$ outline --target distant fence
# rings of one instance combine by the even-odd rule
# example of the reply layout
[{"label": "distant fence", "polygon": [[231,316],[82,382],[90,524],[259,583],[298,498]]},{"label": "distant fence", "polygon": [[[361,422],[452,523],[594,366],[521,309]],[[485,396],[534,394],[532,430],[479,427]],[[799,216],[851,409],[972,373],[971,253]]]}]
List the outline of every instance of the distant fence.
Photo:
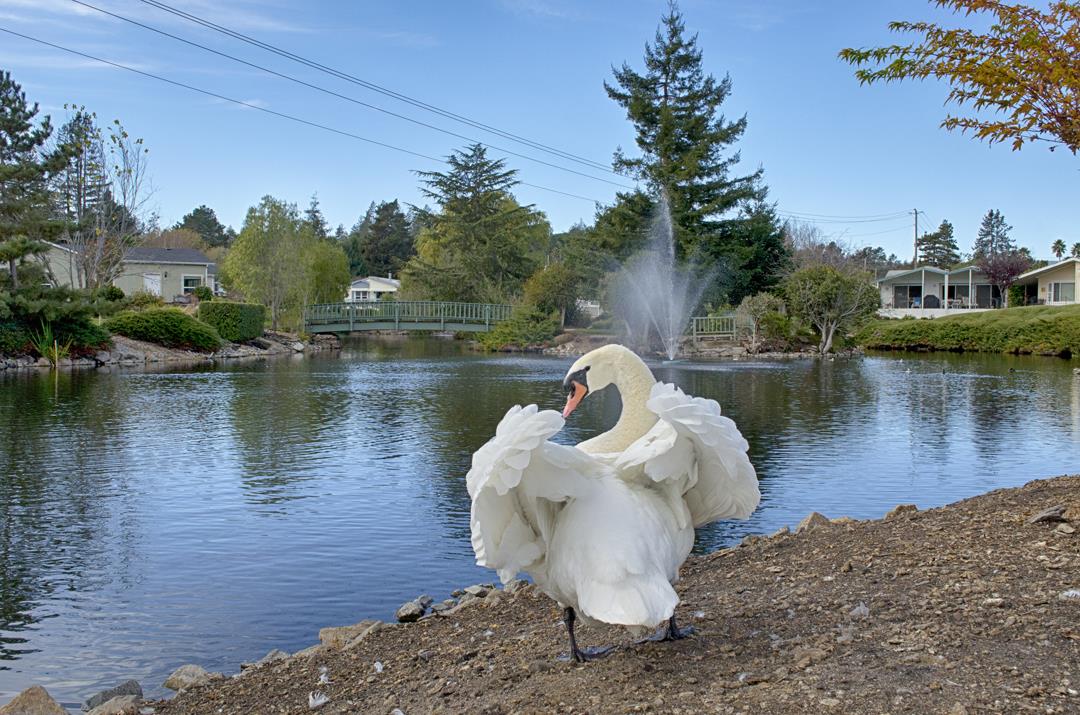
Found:
[{"label": "distant fence", "polygon": [[752,327],[746,319],[733,313],[728,313],[723,315],[703,316],[693,317],[691,324],[691,334],[695,345],[701,339],[736,341],[752,331]]},{"label": "distant fence", "polygon": [[509,318],[512,311],[511,305],[428,301],[359,301],[339,303],[310,305],[304,309],[305,330],[310,333],[339,333],[381,330],[413,330],[469,332],[486,332],[499,322]]}]

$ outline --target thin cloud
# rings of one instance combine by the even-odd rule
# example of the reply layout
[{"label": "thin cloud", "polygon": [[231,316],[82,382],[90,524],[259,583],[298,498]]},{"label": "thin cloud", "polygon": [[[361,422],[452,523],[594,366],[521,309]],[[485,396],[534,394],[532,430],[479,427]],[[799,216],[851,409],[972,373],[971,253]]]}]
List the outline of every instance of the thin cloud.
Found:
[{"label": "thin cloud", "polygon": [[550,0],[500,0],[501,7],[515,14],[534,17],[539,17],[555,19],[574,19],[578,18],[578,13],[572,9]]},{"label": "thin cloud", "polygon": [[[72,71],[93,69],[94,70],[116,70],[117,68],[92,60],[80,57],[55,54],[0,53],[0,66],[22,67],[40,70],[51,70]],[[141,62],[128,62],[111,58],[108,59],[131,68],[146,72],[155,71],[159,69],[155,64]]]},{"label": "thin cloud", "polygon": [[[267,13],[265,9],[269,3],[252,1],[234,2],[228,5],[210,0],[185,0],[178,9],[237,30],[282,33],[311,32],[310,28],[290,20],[285,20]],[[0,0],[0,9],[9,11],[3,14],[9,19],[31,22],[51,20],[62,17],[96,17],[107,22],[120,22],[85,6],[66,0]],[[86,0],[92,4],[137,20],[175,26],[191,24],[176,16],[140,3],[121,6],[108,0]]]}]

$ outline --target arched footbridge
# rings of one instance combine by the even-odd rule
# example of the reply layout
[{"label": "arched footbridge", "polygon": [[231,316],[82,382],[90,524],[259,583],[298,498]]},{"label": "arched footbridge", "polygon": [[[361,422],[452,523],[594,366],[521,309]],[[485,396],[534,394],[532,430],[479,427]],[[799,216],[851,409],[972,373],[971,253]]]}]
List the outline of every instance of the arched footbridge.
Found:
[{"label": "arched footbridge", "polygon": [[304,310],[304,325],[307,333],[345,333],[362,331],[399,330],[472,332],[487,332],[498,323],[509,318],[512,310],[511,305],[429,301],[358,301],[338,303],[309,305]]}]

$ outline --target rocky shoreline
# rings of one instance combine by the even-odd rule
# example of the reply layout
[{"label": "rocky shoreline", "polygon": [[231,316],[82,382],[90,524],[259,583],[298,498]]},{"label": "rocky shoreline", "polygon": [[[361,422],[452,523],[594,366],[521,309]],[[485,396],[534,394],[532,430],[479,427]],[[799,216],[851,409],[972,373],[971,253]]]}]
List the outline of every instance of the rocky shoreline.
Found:
[{"label": "rocky shoreline", "polygon": [[[229,343],[213,353],[203,353],[171,348],[118,335],[112,336],[110,349],[97,352],[93,357],[65,358],[60,361],[58,367],[64,369],[97,368],[112,366],[134,367],[142,365],[168,363],[192,364],[211,363],[227,360],[276,357],[276,356],[312,353],[340,348],[340,340],[333,334],[316,334],[305,339],[293,334],[267,330],[262,336],[246,343]],[[20,357],[0,358],[0,371],[22,369],[47,369],[52,367],[46,358]]]},{"label": "rocky shoreline", "polygon": [[[180,693],[170,701],[144,701],[137,683],[125,683],[86,702],[91,715],[204,715],[208,713],[477,713],[806,713],[1080,713],[1080,476],[1064,476],[1004,489],[927,511],[903,504],[879,520],[861,521],[812,513],[796,528],[746,538],[739,546],[690,559],[684,568],[678,617],[696,629],[694,637],[673,643],[634,642],[621,628],[581,628],[580,639],[589,644],[617,644],[614,654],[583,666],[555,659],[567,646],[557,606],[522,580],[498,589],[486,584],[468,587],[442,603],[424,595],[400,607],[395,624],[369,620],[319,631],[319,643],[292,655],[276,650],[230,677],[190,665],[178,669],[166,684]],[[26,690],[0,713],[63,714],[59,706],[49,710],[43,688]]]}]

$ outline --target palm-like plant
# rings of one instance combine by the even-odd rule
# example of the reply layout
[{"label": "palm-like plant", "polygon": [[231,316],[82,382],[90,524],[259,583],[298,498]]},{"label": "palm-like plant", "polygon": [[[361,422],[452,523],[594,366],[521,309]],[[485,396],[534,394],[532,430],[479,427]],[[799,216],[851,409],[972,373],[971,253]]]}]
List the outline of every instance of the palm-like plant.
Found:
[{"label": "palm-like plant", "polygon": [[1051,250],[1056,257],[1060,260],[1062,259],[1066,252],[1066,245],[1064,241],[1059,238],[1051,245]]},{"label": "palm-like plant", "polygon": [[1080,241],[1073,244],[1071,251],[1071,256],[1075,258],[1080,258]]}]

